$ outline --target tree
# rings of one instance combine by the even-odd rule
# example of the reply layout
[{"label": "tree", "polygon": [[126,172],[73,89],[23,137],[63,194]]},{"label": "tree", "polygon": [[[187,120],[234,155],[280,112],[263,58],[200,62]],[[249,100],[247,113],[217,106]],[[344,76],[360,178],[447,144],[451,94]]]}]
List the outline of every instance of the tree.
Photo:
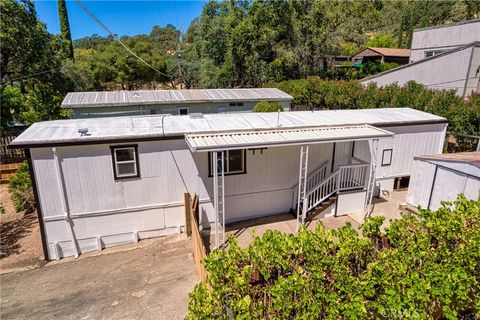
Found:
[{"label": "tree", "polygon": [[44,24],[38,21],[33,3],[27,0],[19,2],[12,0],[0,1],[0,10],[2,14],[0,21],[0,60],[1,80],[0,89],[2,100],[2,130],[6,129],[12,121],[24,121],[29,124],[35,121],[60,118],[64,116],[60,111],[59,106],[62,96],[71,89],[71,82],[62,75],[61,70],[64,57],[62,50],[62,40],[58,37],[53,36],[47,32]]},{"label": "tree", "polygon": [[61,34],[63,39],[66,43],[66,53],[67,57],[73,60],[74,58],[73,42],[72,41],[69,22],[67,9],[65,0],[57,0],[59,18],[60,24]]},{"label": "tree", "polygon": [[284,110],[281,104],[279,103],[274,103],[265,101],[261,101],[254,106],[253,112],[273,112],[282,111]]}]

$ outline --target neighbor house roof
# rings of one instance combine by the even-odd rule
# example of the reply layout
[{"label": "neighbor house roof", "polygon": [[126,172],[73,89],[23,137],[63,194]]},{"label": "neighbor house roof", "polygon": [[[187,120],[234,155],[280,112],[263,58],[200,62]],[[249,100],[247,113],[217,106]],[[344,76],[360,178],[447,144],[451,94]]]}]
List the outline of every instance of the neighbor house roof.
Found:
[{"label": "neighbor house roof", "polygon": [[410,57],[411,50],[409,49],[389,48],[367,47],[355,55],[353,56],[355,57],[367,55],[372,55],[370,54],[365,54],[371,51],[373,51],[379,55],[383,56],[394,57],[402,57],[406,58]]},{"label": "neighbor house roof", "polygon": [[388,48],[368,47],[370,48],[367,49],[370,49],[384,56],[399,57],[410,57],[411,49],[389,48]]},{"label": "neighbor house roof", "polygon": [[473,164],[473,165],[480,166],[480,152],[464,152],[460,153],[442,154],[438,154],[419,156],[415,158],[417,159],[434,160],[440,161],[453,162],[457,162]]},{"label": "neighbor house roof", "polygon": [[[431,123],[446,123],[447,119],[409,108],[380,108],[377,109],[312,111],[305,111],[270,113],[246,113],[191,115],[181,116],[159,115],[79,119],[59,120],[35,123],[13,141],[11,145],[19,147],[36,147],[58,145],[109,143],[115,141],[159,139],[173,137],[182,137],[186,134],[195,133],[210,133],[247,130],[292,129],[306,127],[349,126],[353,125],[392,126],[413,125]],[[78,129],[88,129],[88,135],[81,136]]]},{"label": "neighbor house roof", "polygon": [[473,20],[468,20],[447,24],[432,26],[420,28],[416,28],[413,30],[414,32],[427,30],[443,28],[453,27],[467,24],[476,23],[480,22],[480,19],[471,19]]},{"label": "neighbor house roof", "polygon": [[264,101],[276,101],[293,100],[293,97],[276,88],[255,88],[251,89],[200,89],[178,90],[148,90],[126,91],[75,92],[68,93],[62,103],[62,108],[104,107],[116,106],[173,104],[188,103],[221,102]]}]

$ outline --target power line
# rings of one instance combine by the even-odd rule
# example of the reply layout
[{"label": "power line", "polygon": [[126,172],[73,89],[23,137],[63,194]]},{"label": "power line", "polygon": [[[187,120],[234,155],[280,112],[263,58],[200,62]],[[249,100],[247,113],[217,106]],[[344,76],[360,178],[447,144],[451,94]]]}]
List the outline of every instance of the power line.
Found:
[{"label": "power line", "polygon": [[469,78],[464,78],[453,80],[443,82],[435,83],[426,85],[424,85],[428,87],[431,86],[436,86],[438,85],[451,83],[460,81],[464,81],[473,79],[477,79],[477,77],[471,77]]},{"label": "power line", "polygon": [[127,51],[141,61],[146,65],[158,73],[165,76],[170,78],[171,76],[167,74],[162,72],[144,60],[135,53],[119,39],[118,35],[114,33],[110,30],[84,5],[80,0],[76,0],[76,1],[93,19],[105,30],[112,36],[114,40],[118,41]]},{"label": "power line", "polygon": [[18,78],[10,79],[7,78],[7,79],[3,81],[1,81],[1,84],[8,83],[6,82],[11,82],[25,79],[48,73],[60,70],[63,67],[58,67],[60,68],[56,68],[39,72],[27,75],[16,77]]}]

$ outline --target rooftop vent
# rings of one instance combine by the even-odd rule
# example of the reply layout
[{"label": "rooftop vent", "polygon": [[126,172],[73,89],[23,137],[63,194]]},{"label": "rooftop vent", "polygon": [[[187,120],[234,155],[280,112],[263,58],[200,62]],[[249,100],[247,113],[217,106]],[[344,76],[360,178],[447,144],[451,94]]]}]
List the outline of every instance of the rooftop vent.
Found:
[{"label": "rooftop vent", "polygon": [[80,128],[82,129],[78,129],[78,134],[79,132],[81,136],[88,136],[92,135],[88,133],[89,129],[87,128]]},{"label": "rooftop vent", "polygon": [[201,113],[190,113],[190,118],[195,119],[203,119],[204,117],[205,116]]}]

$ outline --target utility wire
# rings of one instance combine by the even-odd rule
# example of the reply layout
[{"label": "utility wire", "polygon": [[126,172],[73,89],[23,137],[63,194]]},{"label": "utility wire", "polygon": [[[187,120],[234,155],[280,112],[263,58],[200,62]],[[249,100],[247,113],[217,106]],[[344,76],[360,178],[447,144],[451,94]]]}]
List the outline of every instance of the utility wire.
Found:
[{"label": "utility wire", "polygon": [[7,78],[7,79],[3,81],[1,81],[1,84],[8,83],[6,82],[11,82],[25,79],[37,76],[38,75],[44,74],[56,71],[62,69],[62,67],[58,67],[60,68],[56,68],[39,72],[27,75],[16,77],[18,78],[10,79]]},{"label": "utility wire", "polygon": [[162,72],[144,60],[135,53],[123,43],[120,39],[117,34],[114,33],[110,30],[84,5],[80,0],[76,0],[76,1],[98,24],[112,36],[114,40],[118,41],[127,51],[141,61],[146,65],[158,73],[165,76],[170,78],[171,76],[167,74]]}]

